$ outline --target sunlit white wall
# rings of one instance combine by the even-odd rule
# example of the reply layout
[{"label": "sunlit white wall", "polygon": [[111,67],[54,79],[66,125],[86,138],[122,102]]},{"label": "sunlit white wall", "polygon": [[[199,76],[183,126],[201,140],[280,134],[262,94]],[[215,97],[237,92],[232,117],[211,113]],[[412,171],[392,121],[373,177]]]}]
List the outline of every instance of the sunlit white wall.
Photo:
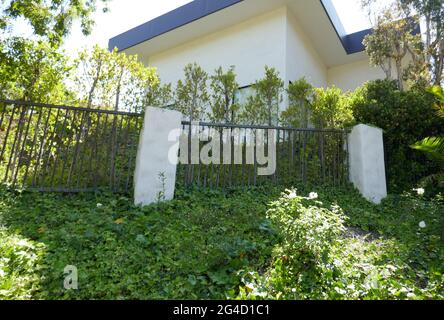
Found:
[{"label": "sunlit white wall", "polygon": [[327,68],[320,57],[318,53],[314,48],[311,42],[299,25],[291,11],[288,11],[287,18],[287,38],[286,49],[287,61],[287,83],[290,81],[295,81],[303,77],[306,77],[307,81],[318,87],[325,87],[327,84]]},{"label": "sunlit white wall", "polygon": [[331,68],[328,71],[328,85],[330,86],[334,85],[346,91],[352,91],[367,81],[372,80],[386,78],[381,68],[377,67],[372,67],[369,65],[369,61],[366,57],[365,59],[360,61],[344,65]]},{"label": "sunlit white wall", "polygon": [[233,65],[236,69],[239,85],[244,86],[251,85],[257,80],[263,77],[265,65],[276,68],[280,73],[280,77],[286,79],[286,54],[285,50],[286,36],[286,8],[281,8],[272,12],[257,17],[237,25],[168,50],[150,57],[148,62],[150,66],[156,67],[163,82],[176,84],[183,76],[183,67],[189,63],[197,62],[206,72],[211,73],[220,66],[226,69]]}]

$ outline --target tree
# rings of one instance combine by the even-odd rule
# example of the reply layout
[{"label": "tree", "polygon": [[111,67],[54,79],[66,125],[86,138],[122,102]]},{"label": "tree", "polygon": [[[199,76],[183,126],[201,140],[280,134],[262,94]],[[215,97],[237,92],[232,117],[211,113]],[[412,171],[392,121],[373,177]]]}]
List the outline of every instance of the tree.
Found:
[{"label": "tree", "polygon": [[114,85],[115,99],[115,110],[122,106],[127,109],[133,109],[137,112],[142,111],[148,106],[165,107],[172,99],[171,84],[162,85],[160,79],[157,74],[156,69],[145,67],[138,59],[137,55],[127,55],[117,53],[117,49],[110,53],[115,65],[115,79],[110,83]]},{"label": "tree", "polygon": [[413,35],[412,24],[409,19],[397,19],[393,14],[393,10],[387,10],[382,15],[378,16],[376,25],[372,34],[367,36],[364,40],[364,44],[372,65],[381,67],[385,73],[387,79],[392,79],[392,64],[394,63],[396,70],[396,80],[399,88],[403,91],[404,85],[404,78],[407,68],[403,67],[403,62],[409,52],[412,55],[413,61],[408,68],[417,70],[420,64],[424,65],[422,60],[418,59],[416,52],[417,45],[419,35]]},{"label": "tree", "polygon": [[87,108],[100,107],[109,109],[112,105],[112,95],[110,85],[109,85],[114,77],[114,67],[112,60],[112,55],[116,53],[115,51],[112,53],[105,49],[101,49],[97,44],[91,51],[87,50],[80,52],[76,62],[76,67],[77,71],[74,78],[75,91],[78,95],[78,103],[87,107]]},{"label": "tree", "polygon": [[440,85],[442,81],[444,66],[444,0],[399,0],[401,4],[401,7],[406,16],[411,16],[415,13],[419,15],[425,26],[425,39],[422,54],[424,59],[427,63],[429,71],[432,77],[432,83],[435,85]]},{"label": "tree", "polygon": [[254,96],[249,97],[242,116],[243,121],[252,124],[267,124],[270,126],[279,124],[280,103],[283,101],[284,81],[280,78],[279,73],[276,69],[265,66],[265,77],[254,84],[253,88],[255,92]]},{"label": "tree", "polygon": [[63,38],[68,35],[74,21],[78,19],[81,24],[82,32],[86,35],[90,34],[94,23],[91,14],[96,11],[98,2],[104,4],[103,11],[107,11],[106,3],[110,0],[90,0],[86,1],[72,0],[4,0],[0,5],[1,14],[0,15],[0,28],[4,30],[15,20],[19,18],[25,19],[32,27],[35,35],[46,38],[51,44],[59,46],[63,41]]},{"label": "tree", "polygon": [[64,80],[69,76],[71,69],[63,52],[54,49],[52,45],[43,40],[36,41],[17,37],[13,37],[0,43],[0,97],[15,100],[24,100],[45,103],[64,103],[70,100],[72,96],[66,87]]},{"label": "tree", "polygon": [[233,65],[225,74],[221,66],[215,70],[215,74],[211,78],[211,87],[212,91],[211,98],[211,113],[208,114],[211,121],[215,122],[236,123],[238,119],[239,106],[235,101],[235,95],[239,86],[236,80],[236,76]]},{"label": "tree", "polygon": [[123,53],[119,53],[116,48],[112,51],[96,46],[91,50],[87,50],[80,52],[76,63],[77,71],[73,82],[77,95],[77,104],[85,106],[89,108],[101,108],[119,110],[130,110],[136,112],[143,111],[146,106],[152,106],[171,100],[171,89],[170,85],[162,86],[155,69],[146,67],[139,61],[137,55],[127,55]]},{"label": "tree", "polygon": [[312,110],[312,104],[314,97],[314,87],[304,78],[302,78],[292,83],[291,82],[287,90],[289,101],[289,105],[287,109],[281,113],[281,119],[284,125],[290,126],[298,128],[308,128],[310,119],[310,114]]},{"label": "tree", "polygon": [[[382,10],[373,10],[378,2],[377,0],[362,0],[363,7],[367,9],[370,17],[376,16],[373,34],[366,37],[364,43],[372,64],[381,67],[386,74],[388,79],[392,79],[392,63],[396,65],[398,86],[403,90],[403,80],[409,80],[415,83],[422,82],[440,84],[442,80],[444,65],[444,0],[398,0],[391,6]],[[425,22],[424,40],[420,34],[414,34],[419,22]],[[403,66],[402,62],[405,57],[411,57],[409,65]]]},{"label": "tree", "polygon": [[176,91],[176,99],[175,108],[189,118],[190,121],[201,121],[209,102],[209,96],[207,88],[207,84],[209,76],[202,68],[195,63],[185,66],[184,71],[185,78],[178,81]]}]

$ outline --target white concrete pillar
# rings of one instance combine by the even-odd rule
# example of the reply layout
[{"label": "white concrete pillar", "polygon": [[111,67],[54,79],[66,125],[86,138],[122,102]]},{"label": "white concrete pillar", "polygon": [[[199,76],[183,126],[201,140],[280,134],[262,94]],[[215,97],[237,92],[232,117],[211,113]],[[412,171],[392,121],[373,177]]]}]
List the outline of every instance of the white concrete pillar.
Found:
[{"label": "white concrete pillar", "polygon": [[179,148],[178,140],[181,130],[181,126],[182,114],[179,112],[149,107],[146,111],[140,138],[137,156],[134,180],[135,186],[134,194],[135,200],[135,205],[148,205],[160,201],[169,200],[173,199],[175,190],[177,159]]},{"label": "white concrete pillar", "polygon": [[354,127],[349,137],[349,154],[350,176],[350,180],[366,199],[374,203],[379,204],[387,195],[387,191],[385,167],[383,137],[383,130],[362,124]]}]

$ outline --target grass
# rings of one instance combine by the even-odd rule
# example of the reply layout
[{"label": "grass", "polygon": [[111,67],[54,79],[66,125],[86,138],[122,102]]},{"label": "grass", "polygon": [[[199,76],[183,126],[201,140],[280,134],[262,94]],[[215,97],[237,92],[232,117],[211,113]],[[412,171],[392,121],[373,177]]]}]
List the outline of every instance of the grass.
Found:
[{"label": "grass", "polygon": [[[208,299],[249,298],[245,274],[255,274],[262,277],[276,270],[276,258],[285,235],[279,233],[266,215],[271,202],[278,199],[283,189],[263,187],[249,190],[234,190],[225,192],[196,190],[180,191],[174,201],[142,208],[133,207],[130,199],[105,193],[70,195],[15,192],[0,189],[0,299]],[[299,190],[307,195],[309,191],[317,191],[325,208],[336,202],[348,218],[346,223],[354,238],[345,249],[351,256],[357,252],[371,264],[391,265],[398,270],[392,281],[407,289],[408,295],[394,293],[390,298],[444,299],[444,255],[442,237],[444,226],[444,206],[442,200],[427,200],[413,195],[391,196],[380,206],[369,204],[351,189],[326,188]],[[79,290],[67,290],[63,288],[64,268],[69,265],[77,266],[79,274]],[[348,271],[359,267],[363,259],[344,260]],[[357,296],[345,293],[332,298],[379,298],[371,295]],[[422,220],[428,226],[423,229],[418,226]],[[292,296],[272,295],[276,298]],[[320,298],[308,295],[304,298]]]}]

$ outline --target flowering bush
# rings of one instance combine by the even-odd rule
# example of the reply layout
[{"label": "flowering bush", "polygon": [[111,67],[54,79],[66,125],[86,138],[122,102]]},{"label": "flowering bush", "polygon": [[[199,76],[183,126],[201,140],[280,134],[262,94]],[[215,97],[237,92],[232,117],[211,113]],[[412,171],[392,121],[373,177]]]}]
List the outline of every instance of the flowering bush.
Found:
[{"label": "flowering bush", "polygon": [[[315,193],[310,193],[309,197],[296,196],[296,190],[289,190],[280,199],[272,204],[268,216],[283,237],[282,245],[276,252],[276,258],[275,263],[280,267],[275,271],[282,272],[289,281],[274,283],[279,291],[288,291],[295,292],[294,288],[286,288],[288,284],[299,287],[303,292],[309,292],[311,296],[321,292],[328,283],[324,283],[323,273],[330,274],[334,271],[331,249],[345,231],[344,222],[346,218],[339,207],[335,206],[330,209],[318,207],[321,203],[314,201],[319,196]],[[313,282],[318,282],[317,286],[313,286]]]},{"label": "flowering bush", "polygon": [[[442,273],[436,271],[429,273],[422,267],[427,268],[432,253],[435,258],[440,255],[436,236],[427,234],[435,232],[427,227],[429,219],[420,221],[429,216],[433,217],[442,207],[421,200],[422,189],[417,195],[406,194],[403,203],[413,206],[408,228],[416,232],[416,239],[410,239],[412,232],[403,224],[398,226],[400,232],[404,231],[406,235],[401,242],[394,238],[384,238],[372,233],[365,233],[361,228],[346,227],[352,218],[356,223],[359,219],[352,216],[346,217],[339,205],[328,206],[318,200],[319,194],[312,193],[307,197],[298,196],[296,190],[287,190],[278,201],[272,203],[268,215],[281,237],[281,243],[274,249],[273,262],[265,273],[244,272],[241,276],[244,284],[240,289],[240,298],[247,299],[425,299],[444,297]],[[385,210],[385,217],[373,217],[369,220],[385,219],[386,228],[391,228],[391,211]],[[425,204],[429,208],[427,216],[422,214],[422,208]],[[367,220],[366,212],[355,212]],[[360,210],[367,210],[361,203]],[[358,211],[358,209],[350,207],[349,210]],[[347,202],[354,201],[351,197]],[[432,269],[436,270],[436,264]]]}]

